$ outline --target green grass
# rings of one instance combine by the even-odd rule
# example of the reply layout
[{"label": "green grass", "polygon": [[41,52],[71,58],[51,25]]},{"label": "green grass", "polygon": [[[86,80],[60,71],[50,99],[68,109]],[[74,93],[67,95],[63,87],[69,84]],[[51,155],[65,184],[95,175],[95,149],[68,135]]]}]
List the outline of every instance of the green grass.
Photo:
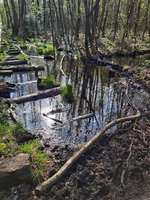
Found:
[{"label": "green grass", "polygon": [[49,159],[47,154],[44,152],[40,150],[41,146],[41,144],[39,140],[37,139],[34,140],[26,144],[20,145],[19,150],[20,152],[24,153],[28,153],[30,155],[32,168],[33,176],[34,181],[39,182],[42,180],[47,170],[47,166],[48,162]]},{"label": "green grass", "polygon": [[54,55],[55,54],[55,50],[56,50],[52,43],[47,43],[47,44],[40,42],[36,43],[38,44],[34,44],[37,46],[37,50],[40,55]]},{"label": "green grass", "polygon": [[72,103],[74,101],[74,97],[73,92],[72,85],[67,84],[69,85],[66,86],[61,88],[61,96],[63,97],[64,101],[66,101],[68,103]]},{"label": "green grass", "polygon": [[28,61],[29,60],[29,56],[26,54],[24,54],[20,53],[17,57],[18,60],[23,61]]},{"label": "green grass", "polygon": [[50,76],[43,77],[41,78],[38,84],[39,86],[39,88],[44,89],[49,89],[54,87],[60,84],[58,83],[57,83],[54,76],[52,75],[48,75]]},{"label": "green grass", "polygon": [[17,138],[17,135],[23,134],[27,133],[27,130],[26,130],[21,122],[17,122],[16,124],[12,125],[13,127],[13,136],[14,134]]},{"label": "green grass", "polygon": [[13,135],[14,126],[12,125],[10,125],[6,123],[4,124],[0,124],[0,156],[9,156],[14,155],[17,150],[17,146],[18,146]]},{"label": "green grass", "polygon": [[39,182],[43,180],[43,178],[47,171],[48,161],[49,159],[47,154],[41,150],[41,143],[39,139],[35,139],[27,143],[20,145],[17,144],[16,141],[15,137],[16,135],[25,133],[26,131],[22,124],[19,122],[15,124],[0,124],[0,157],[2,156],[7,157],[9,156],[13,156],[19,153],[25,153],[29,154],[31,159],[30,161],[32,170],[33,178],[34,181]]}]

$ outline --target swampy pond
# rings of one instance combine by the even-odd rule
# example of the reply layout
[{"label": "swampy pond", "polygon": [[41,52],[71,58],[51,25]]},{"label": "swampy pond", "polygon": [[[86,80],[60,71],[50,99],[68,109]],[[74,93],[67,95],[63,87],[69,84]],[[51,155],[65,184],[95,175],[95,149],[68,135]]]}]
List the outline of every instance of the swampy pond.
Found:
[{"label": "swampy pond", "polygon": [[[39,71],[38,74],[34,72],[18,72],[14,73],[10,76],[1,76],[0,79],[7,81],[16,85],[16,89],[15,92],[11,93],[11,98],[27,95],[38,91],[37,84],[37,77],[47,76],[48,75],[53,74],[58,82],[63,86],[70,83],[73,87],[73,91],[75,98],[74,102],[71,104],[66,103],[63,99],[61,95],[29,102],[18,104],[16,105],[15,110],[18,120],[22,122],[31,133],[36,135],[40,135],[50,148],[56,145],[68,145],[72,146],[81,144],[89,140],[93,136],[107,123],[113,119],[124,115],[132,108],[128,104],[132,102],[138,106],[142,105],[148,94],[147,94],[127,76],[123,76],[118,73],[112,73],[108,67],[100,66],[92,66],[94,65],[84,66],[77,58],[76,60],[71,57],[66,55],[62,65],[63,73],[60,69],[60,65],[64,54],[60,53],[55,61],[46,61],[41,57],[31,57],[30,65],[37,66],[44,66],[44,71]],[[143,61],[143,57],[139,57],[137,58],[132,58],[114,59],[114,62],[122,65],[131,67],[136,65]],[[87,118],[76,120],[76,117],[87,115],[89,116]],[[113,130],[109,133],[112,134]]]}]

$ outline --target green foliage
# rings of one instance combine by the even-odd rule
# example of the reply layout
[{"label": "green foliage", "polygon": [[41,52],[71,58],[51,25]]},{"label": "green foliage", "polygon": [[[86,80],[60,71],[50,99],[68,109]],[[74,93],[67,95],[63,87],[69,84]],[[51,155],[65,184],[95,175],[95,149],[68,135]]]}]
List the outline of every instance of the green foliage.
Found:
[{"label": "green foliage", "polygon": [[33,179],[36,181],[41,181],[42,177],[43,177],[47,170],[48,159],[48,155],[40,150],[41,146],[41,144],[39,140],[37,139],[34,140],[26,144],[24,144],[19,147],[19,151],[23,153],[27,153],[30,154],[31,159],[31,163],[33,171]]},{"label": "green foliage", "polygon": [[22,123],[20,122],[18,122],[14,124],[13,127],[13,134],[16,136],[21,134],[25,134],[27,131],[24,127]]},{"label": "green foliage", "polygon": [[4,61],[6,57],[6,53],[4,52],[0,52],[0,61]]},{"label": "green foliage", "polygon": [[14,155],[15,154],[17,150],[17,146],[18,146],[16,143],[15,138],[13,136],[13,127],[14,129],[13,125],[10,125],[6,123],[7,124],[0,124],[0,156],[3,155],[7,156],[12,155]]},{"label": "green foliage", "polygon": [[58,83],[56,81],[54,76],[52,75],[48,75],[50,76],[43,77],[41,78],[38,84],[39,86],[39,88],[44,89],[49,89],[54,87],[58,85]]},{"label": "green foliage", "polygon": [[8,111],[9,107],[7,103],[6,105],[3,101],[0,101],[0,125],[2,122],[2,124],[7,122],[8,118],[9,118],[9,114]]},{"label": "green foliage", "polygon": [[7,145],[5,143],[1,142],[0,143],[0,155],[3,154],[5,154],[7,147]]},{"label": "green foliage", "polygon": [[17,57],[18,60],[24,61],[28,61],[29,60],[29,56],[26,54],[24,54],[20,53]]},{"label": "green foliage", "polygon": [[68,84],[67,86],[61,88],[61,95],[66,102],[68,103],[72,103],[74,101],[74,97],[72,87],[73,86]]},{"label": "green foliage", "polygon": [[47,44],[40,42],[39,42],[35,45],[37,46],[37,50],[40,55],[54,55],[55,53],[55,48],[52,43],[47,43]]}]

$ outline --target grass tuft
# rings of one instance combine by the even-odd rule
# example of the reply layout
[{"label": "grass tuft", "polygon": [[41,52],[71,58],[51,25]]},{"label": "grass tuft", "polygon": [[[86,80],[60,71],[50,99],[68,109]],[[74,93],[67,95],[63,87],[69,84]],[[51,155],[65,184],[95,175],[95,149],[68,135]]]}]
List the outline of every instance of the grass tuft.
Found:
[{"label": "grass tuft", "polygon": [[68,103],[72,103],[74,101],[74,97],[72,87],[73,86],[68,84],[67,86],[61,88],[61,96],[63,97],[64,101],[66,101]]},{"label": "grass tuft", "polygon": [[28,61],[29,60],[29,56],[26,54],[24,54],[20,53],[17,57],[18,60],[23,61]]}]

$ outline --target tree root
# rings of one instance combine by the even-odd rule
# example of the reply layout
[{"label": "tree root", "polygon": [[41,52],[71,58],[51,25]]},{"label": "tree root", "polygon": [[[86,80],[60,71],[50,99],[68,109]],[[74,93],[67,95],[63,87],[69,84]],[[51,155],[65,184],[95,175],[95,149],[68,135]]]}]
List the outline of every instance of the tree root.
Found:
[{"label": "tree root", "polygon": [[48,190],[52,186],[58,182],[64,175],[66,175],[69,170],[77,161],[80,157],[88,151],[105,136],[105,132],[114,126],[120,123],[123,123],[128,121],[132,121],[137,119],[141,117],[141,115],[139,111],[134,115],[133,115],[116,119],[109,123],[99,132],[89,141],[84,145],[83,146],[80,150],[75,153],[54,175],[47,180],[42,183],[36,187],[35,192],[38,194],[40,194]]}]

